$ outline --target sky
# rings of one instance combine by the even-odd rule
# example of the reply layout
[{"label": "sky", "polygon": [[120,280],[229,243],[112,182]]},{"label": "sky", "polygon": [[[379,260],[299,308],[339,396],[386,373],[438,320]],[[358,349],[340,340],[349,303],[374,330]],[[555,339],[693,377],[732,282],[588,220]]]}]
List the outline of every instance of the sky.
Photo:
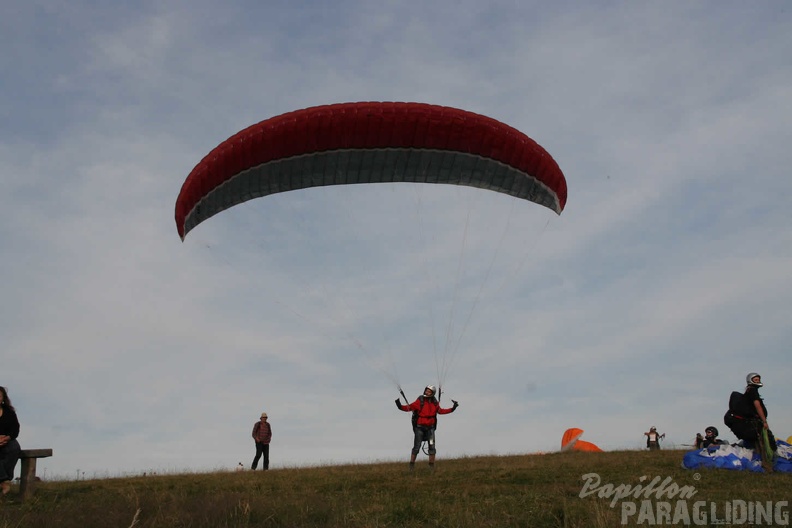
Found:
[{"label": "sky", "polygon": [[[10,0],[0,21],[0,379],[20,415],[22,448],[54,448],[54,457],[38,462],[44,478],[110,477],[147,472],[204,472],[250,465],[255,452],[250,430],[263,411],[272,423],[271,468],[407,460],[412,443],[409,415],[394,408],[399,385],[412,402],[426,384],[443,384],[442,405],[461,404],[437,426],[438,458],[555,451],[566,427],[582,427],[585,439],[607,450],[642,449],[650,425],[666,434],[664,447],[681,447],[710,424],[735,441],[722,422],[731,390],[743,390],[747,372],[762,373],[770,426],[780,439],[792,435],[791,385],[792,297],[792,8],[784,1],[622,2],[447,1],[213,2],[62,3]],[[413,101],[456,107],[495,118],[527,134],[550,152],[565,174],[570,196],[562,214],[497,193],[452,186],[378,184],[294,191],[251,201],[209,219],[180,241],[174,221],[174,202],[188,173],[211,149],[246,126],[295,109],[350,101]]]}]

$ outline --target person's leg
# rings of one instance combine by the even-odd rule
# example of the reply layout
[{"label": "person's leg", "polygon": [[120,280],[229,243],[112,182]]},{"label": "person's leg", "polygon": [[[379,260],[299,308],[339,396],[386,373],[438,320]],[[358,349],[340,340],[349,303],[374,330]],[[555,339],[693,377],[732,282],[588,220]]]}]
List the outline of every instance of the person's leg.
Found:
[{"label": "person's leg", "polygon": [[256,453],[251,468],[252,470],[256,470],[258,465],[259,459],[261,458],[263,451],[262,446],[263,444],[262,444],[258,442],[255,443],[256,449]]},{"label": "person's leg", "polygon": [[269,444],[263,444],[263,466],[262,466],[264,470],[268,470],[269,468]]},{"label": "person's leg", "polygon": [[435,430],[431,429],[428,433],[428,442],[429,464],[430,468],[434,468],[434,465],[436,453]]},{"label": "person's leg", "polygon": [[14,439],[10,441],[0,449],[0,486],[3,496],[10,491],[11,483],[14,477],[15,467],[19,459],[21,449],[18,441]]},{"label": "person's leg", "polygon": [[414,468],[415,461],[420,450],[424,437],[424,429],[420,427],[414,427],[414,443],[413,447],[411,451],[410,464],[410,469]]}]

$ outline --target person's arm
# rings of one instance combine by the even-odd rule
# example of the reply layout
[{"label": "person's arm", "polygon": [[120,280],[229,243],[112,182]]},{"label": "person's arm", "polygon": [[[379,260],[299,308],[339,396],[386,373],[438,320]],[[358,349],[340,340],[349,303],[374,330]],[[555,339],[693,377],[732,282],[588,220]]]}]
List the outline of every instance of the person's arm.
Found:
[{"label": "person's arm", "polygon": [[759,399],[752,401],[756,411],[763,424],[763,429],[768,429],[767,418],[762,407]]},{"label": "person's arm", "polygon": [[12,440],[16,439],[19,435],[19,420],[17,417],[15,412],[7,409],[3,413],[6,418],[5,421],[8,428],[7,435],[0,435],[0,445],[5,445]]},{"label": "person's arm", "polygon": [[420,408],[420,401],[417,399],[409,405],[402,405],[397,397],[395,401],[397,408],[405,412],[418,411]]},{"label": "person's arm", "polygon": [[256,422],[254,425],[253,429],[252,434],[253,439],[257,441],[257,434],[260,426],[260,422]]},{"label": "person's arm", "polygon": [[438,408],[438,414],[446,414],[454,412],[459,405],[457,401],[453,400],[452,399],[453,405],[451,408]]}]

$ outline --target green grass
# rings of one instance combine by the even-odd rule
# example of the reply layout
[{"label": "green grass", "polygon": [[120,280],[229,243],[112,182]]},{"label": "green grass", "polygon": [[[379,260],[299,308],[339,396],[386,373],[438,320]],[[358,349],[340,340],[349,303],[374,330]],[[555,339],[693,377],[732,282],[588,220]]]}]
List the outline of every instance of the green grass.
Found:
[{"label": "green grass", "polygon": [[[227,472],[39,483],[35,496],[24,504],[11,495],[0,502],[0,528],[23,527],[306,527],[510,527],[621,527],[621,502],[611,509],[609,499],[595,496],[580,497],[584,473],[599,473],[602,483],[638,485],[641,476],[670,478],[679,486],[694,486],[697,494],[690,501],[789,501],[791,475],[719,470],[692,471],[681,468],[683,451],[628,451],[600,453],[565,453],[438,460],[436,471],[430,472],[423,457],[411,474],[405,462],[270,470],[266,472]],[[637,518],[632,516],[626,526],[636,525]]]}]

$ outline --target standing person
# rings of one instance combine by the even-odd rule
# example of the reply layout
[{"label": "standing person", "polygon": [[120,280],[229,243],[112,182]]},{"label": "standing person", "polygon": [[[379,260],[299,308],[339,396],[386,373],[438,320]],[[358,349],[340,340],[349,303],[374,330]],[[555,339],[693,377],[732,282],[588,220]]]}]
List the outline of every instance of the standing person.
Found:
[{"label": "standing person", "polygon": [[657,433],[656,427],[652,426],[649,432],[645,432],[644,434],[647,438],[647,448],[651,450],[660,450],[660,439],[665,439],[665,433],[661,434]]},{"label": "standing person", "polygon": [[[746,377],[747,386],[742,396],[735,401],[734,397],[730,398],[730,407],[724,417],[724,423],[731,429],[735,436],[743,441],[743,447],[754,449],[759,436],[764,428],[767,432],[770,448],[775,452],[777,445],[773,435],[769,428],[767,419],[768,411],[758,391],[763,385],[759,373],[751,372]],[[736,392],[733,396],[740,394]]]},{"label": "standing person", "polygon": [[256,448],[256,454],[251,467],[252,470],[256,470],[258,465],[259,459],[262,459],[262,470],[268,470],[269,466],[269,446],[272,436],[272,431],[271,426],[268,421],[268,414],[262,413],[259,421],[254,424],[252,435]]},{"label": "standing person", "polygon": [[415,461],[424,441],[428,442],[429,466],[433,469],[436,455],[435,434],[438,414],[447,414],[455,411],[458,406],[458,402],[452,400],[453,404],[452,408],[441,408],[439,403],[435,396],[436,391],[434,386],[428,385],[422,394],[412,404],[403,406],[398,398],[395,401],[397,408],[405,412],[414,412],[418,420],[414,420],[414,443],[409,464],[410,470],[414,469]]},{"label": "standing person", "polygon": [[7,393],[5,387],[0,386],[0,487],[3,495],[9,493],[14,474],[15,467],[19,458],[21,449],[17,439],[20,429],[20,425],[14,408]]}]

